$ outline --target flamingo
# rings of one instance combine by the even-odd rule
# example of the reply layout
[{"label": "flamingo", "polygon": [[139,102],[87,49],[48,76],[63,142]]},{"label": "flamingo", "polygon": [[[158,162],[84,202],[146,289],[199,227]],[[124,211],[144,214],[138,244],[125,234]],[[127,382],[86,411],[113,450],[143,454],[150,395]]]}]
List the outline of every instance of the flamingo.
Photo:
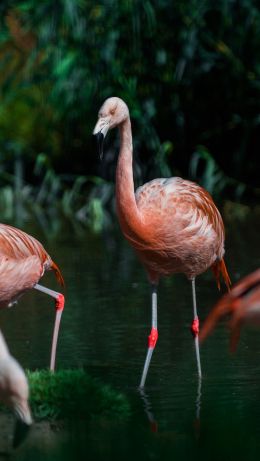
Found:
[{"label": "flamingo", "polygon": [[10,408],[17,418],[17,424],[14,439],[14,444],[15,448],[19,444],[26,434],[33,421],[28,401],[29,395],[29,389],[27,379],[23,370],[19,363],[16,360],[10,353],[2,332],[0,330],[0,401],[5,405]]},{"label": "flamingo", "polygon": [[116,173],[116,202],[118,218],[123,234],[136,251],[147,272],[149,281],[151,285],[151,331],[148,337],[148,347],[139,388],[144,387],[153,352],[158,338],[157,317],[157,286],[161,276],[168,276],[175,273],[184,273],[191,282],[192,288],[193,312],[193,319],[191,330],[194,336],[198,376],[202,377],[200,359],[198,335],[199,331],[199,322],[196,303],[195,277],[212,267],[219,287],[221,273],[228,288],[230,281],[223,257],[224,253],[224,225],[220,214],[209,193],[197,184],[178,177],[155,179],[145,184],[134,191],[133,168],[133,153],[131,123],[128,107],[124,101],[117,97],[111,97],[104,102],[98,113],[98,119],[93,132],[97,137],[100,157],[103,157],[103,141],[108,131],[113,128],[118,127],[120,136],[120,148]]},{"label": "flamingo", "polygon": [[260,269],[258,269],[242,279],[226,294],[219,300],[206,319],[202,327],[200,335],[200,342],[204,341],[206,337],[210,334],[220,319],[229,314],[231,315],[230,326],[230,348],[233,353],[236,349],[240,334],[242,324],[256,325],[260,326]]},{"label": "flamingo", "polygon": [[39,279],[43,276],[45,270],[53,270],[59,283],[64,286],[64,282],[60,270],[48,254],[40,242],[33,237],[17,228],[4,224],[0,224],[0,308],[11,307],[23,293],[32,288],[43,292],[49,295],[55,299],[56,312],[51,350],[50,368],[53,372],[55,368],[56,350],[57,342],[61,317],[64,305],[64,295],[38,284]]}]

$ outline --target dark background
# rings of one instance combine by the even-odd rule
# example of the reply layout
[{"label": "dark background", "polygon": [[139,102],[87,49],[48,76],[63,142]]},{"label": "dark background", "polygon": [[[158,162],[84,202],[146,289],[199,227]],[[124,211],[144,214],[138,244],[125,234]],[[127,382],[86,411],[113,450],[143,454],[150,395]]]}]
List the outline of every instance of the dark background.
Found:
[{"label": "dark background", "polygon": [[180,175],[197,181],[214,195],[215,199],[224,198],[239,201],[258,201],[260,193],[260,171],[259,160],[260,138],[260,10],[257,2],[252,0],[222,0],[218,2],[195,0],[172,1],[168,0],[111,0],[96,2],[88,0],[46,0],[42,3],[32,0],[0,1],[1,27],[0,32],[0,190],[18,191],[21,199],[45,203],[47,193],[49,202],[65,200],[73,190],[73,207],[70,201],[71,211],[76,213],[87,202],[96,200],[101,209],[112,195],[118,140],[115,132],[107,138],[105,159],[101,164],[91,135],[99,108],[105,98],[114,95],[122,97],[129,106],[133,128],[135,155],[135,177],[137,185],[154,177]]}]

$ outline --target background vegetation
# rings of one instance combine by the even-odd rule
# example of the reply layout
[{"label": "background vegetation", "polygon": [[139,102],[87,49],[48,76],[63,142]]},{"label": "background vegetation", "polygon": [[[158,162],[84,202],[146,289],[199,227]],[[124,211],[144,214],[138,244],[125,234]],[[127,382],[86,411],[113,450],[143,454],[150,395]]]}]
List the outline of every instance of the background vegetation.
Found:
[{"label": "background vegetation", "polygon": [[32,408],[33,417],[37,420],[51,419],[51,420],[68,418],[72,419],[76,417],[83,418],[112,417],[118,419],[127,419],[131,413],[129,403],[126,397],[108,386],[103,384],[96,379],[92,377],[82,369],[76,370],[61,370],[51,374],[48,370],[34,371],[27,371],[30,388],[30,404]]},{"label": "background vegetation", "polygon": [[46,0],[39,2],[32,0],[2,0],[0,4],[0,210],[6,220],[25,204],[32,209],[60,207],[63,213],[91,226],[98,231],[107,220],[105,210],[113,195],[116,137],[111,134],[107,146],[107,154],[103,163],[99,162],[91,135],[99,107],[106,97],[117,94],[129,104],[133,124],[136,165],[135,172],[137,184],[157,176],[181,175],[198,181],[217,197],[227,197],[237,200],[258,200],[260,193],[259,175],[260,123],[260,10],[257,0],[221,0],[214,2],[207,0],[103,0],[96,2],[89,0]]}]

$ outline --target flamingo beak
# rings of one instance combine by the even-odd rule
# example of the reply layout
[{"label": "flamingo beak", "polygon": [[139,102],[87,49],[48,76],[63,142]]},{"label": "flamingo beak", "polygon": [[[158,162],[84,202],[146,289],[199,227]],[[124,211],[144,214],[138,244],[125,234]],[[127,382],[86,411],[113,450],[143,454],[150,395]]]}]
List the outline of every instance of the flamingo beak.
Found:
[{"label": "flamingo beak", "polygon": [[103,158],[103,154],[104,140],[104,136],[102,132],[101,131],[95,135],[96,137],[98,147],[98,151],[100,159],[101,161]]},{"label": "flamingo beak", "polygon": [[104,139],[109,129],[109,124],[110,120],[106,117],[100,117],[98,120],[93,132],[93,135],[96,136],[97,141],[98,145],[98,150],[100,159],[101,161],[103,157],[103,153]]},{"label": "flamingo beak", "polygon": [[19,420],[17,420],[15,426],[13,440],[13,448],[16,448],[20,446],[27,437],[30,429],[31,427],[31,425]]}]

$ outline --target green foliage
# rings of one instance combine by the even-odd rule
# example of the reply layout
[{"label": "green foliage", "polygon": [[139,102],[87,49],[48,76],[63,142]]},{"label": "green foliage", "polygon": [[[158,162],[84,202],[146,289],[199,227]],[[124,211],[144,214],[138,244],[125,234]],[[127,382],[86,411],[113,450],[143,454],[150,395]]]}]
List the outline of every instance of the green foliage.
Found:
[{"label": "green foliage", "polygon": [[211,194],[220,195],[229,187],[233,187],[235,191],[236,199],[239,200],[243,194],[245,190],[246,186],[244,183],[239,183],[232,178],[227,177],[224,173],[219,167],[214,159],[207,149],[203,146],[198,146],[196,150],[191,157],[190,166],[190,175],[192,179],[196,181],[199,180],[201,185]]},{"label": "green foliage", "polygon": [[[117,95],[125,99],[129,106],[133,122],[134,144],[139,162],[139,182],[158,176],[177,174],[188,176],[190,171],[196,171],[197,180],[209,185],[212,193],[227,192],[226,184],[230,184],[229,178],[235,178],[227,193],[238,197],[249,187],[251,193],[259,183],[258,158],[259,147],[260,61],[258,50],[260,43],[260,11],[255,0],[223,0],[214,3],[209,0],[183,0],[179,2],[143,0],[103,0],[97,3],[87,0],[64,0],[37,2],[33,0],[2,0],[0,8],[0,99],[0,151],[4,169],[10,173],[11,160],[20,152],[23,158],[29,183],[33,183],[32,166],[39,155],[44,151],[49,161],[49,168],[55,171],[55,185],[59,191],[63,184],[56,184],[57,179],[69,172],[80,180],[74,183],[72,193],[65,187],[62,191],[63,203],[69,215],[75,201],[76,191],[83,191],[86,185],[82,177],[98,176],[98,164],[91,139],[91,134],[101,102],[108,96]],[[99,229],[105,222],[102,199],[96,195],[88,209],[83,203],[80,214],[83,220],[95,219],[94,229]],[[38,199],[47,199],[49,185],[55,186],[51,175],[40,181]],[[102,174],[106,180],[111,181],[111,159],[106,157]],[[196,153],[197,146],[204,146],[206,154]],[[198,167],[198,154],[201,160]],[[109,142],[114,143],[112,136]]]},{"label": "green foliage", "polygon": [[38,420],[49,419],[111,417],[120,419],[129,417],[130,413],[130,409],[129,404],[125,396],[115,391],[109,386],[101,383],[92,377],[86,371],[80,370],[61,370],[54,373],[44,370],[31,372],[27,371],[30,389],[30,404],[32,409],[33,417]]},{"label": "green foliage", "polygon": [[[34,217],[40,224],[42,228],[48,230],[48,236],[52,227],[57,228],[57,222],[64,220],[69,220],[77,233],[87,227],[95,233],[99,233],[105,228],[111,227],[112,223],[112,219],[110,211],[112,200],[114,196],[114,185],[95,176],[58,175],[50,165],[49,158],[43,152],[37,156],[33,169],[34,173],[33,177],[37,179],[37,188],[25,182],[23,176],[12,174],[8,174],[0,171],[0,182],[7,184],[0,187],[0,212],[3,220],[9,222],[14,222],[19,226],[26,220]],[[23,168],[23,160],[20,158],[22,166],[15,169],[22,172]]]},{"label": "green foliage", "polygon": [[204,146],[198,146],[196,151],[191,158],[190,167],[190,174],[193,179],[197,179],[199,176],[199,165],[202,160],[204,162],[204,166],[200,179],[201,184],[208,192],[213,193],[219,193],[227,186],[228,179],[219,168],[214,159],[208,151]]}]

